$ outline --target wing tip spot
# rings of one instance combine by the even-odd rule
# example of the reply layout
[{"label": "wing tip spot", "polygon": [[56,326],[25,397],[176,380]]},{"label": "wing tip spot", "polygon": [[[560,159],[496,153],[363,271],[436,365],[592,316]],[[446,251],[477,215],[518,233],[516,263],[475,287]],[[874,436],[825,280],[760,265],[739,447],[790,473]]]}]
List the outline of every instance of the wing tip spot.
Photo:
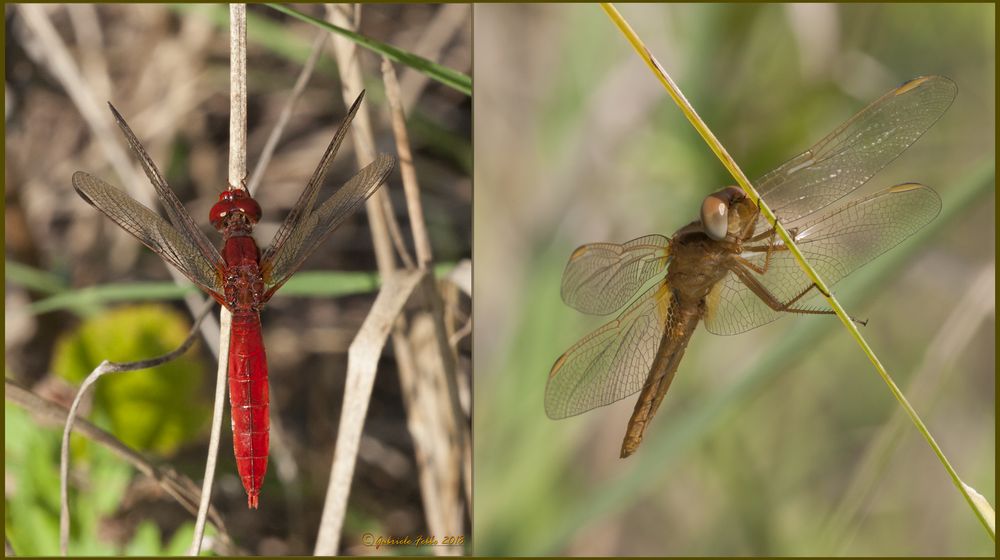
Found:
[{"label": "wing tip spot", "polygon": [[927,82],[932,77],[924,76],[914,78],[905,82],[895,90],[894,95],[901,95],[907,93],[913,89],[918,87]]},{"label": "wing tip spot", "polygon": [[550,380],[555,377],[560,369],[562,368],[567,358],[567,354],[564,354],[559,357],[552,367],[550,371],[549,378]]},{"label": "wing tip spot", "polygon": [[583,255],[590,251],[588,245],[583,245],[574,250],[570,256],[570,263],[583,257]]},{"label": "wing tip spot", "polygon": [[890,187],[888,190],[893,193],[900,193],[907,192],[924,188],[923,184],[915,183],[905,183]]}]

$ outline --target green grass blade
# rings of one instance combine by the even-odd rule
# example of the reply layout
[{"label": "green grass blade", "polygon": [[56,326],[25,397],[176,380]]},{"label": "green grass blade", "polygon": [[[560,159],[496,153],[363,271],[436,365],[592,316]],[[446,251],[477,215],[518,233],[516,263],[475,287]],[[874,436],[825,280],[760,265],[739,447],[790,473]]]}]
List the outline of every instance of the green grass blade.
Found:
[{"label": "green grass blade", "polygon": [[39,314],[60,310],[71,310],[79,314],[87,315],[99,305],[127,301],[156,301],[168,299],[181,299],[186,294],[199,291],[192,285],[183,286],[170,282],[138,282],[134,283],[115,283],[89,287],[56,294],[33,303],[29,308],[32,313]]},{"label": "green grass blade", "polygon": [[353,41],[359,45],[387,58],[405,65],[416,70],[441,83],[467,95],[472,96],[472,78],[463,73],[365,36],[359,33],[339,27],[330,23],[297,11],[281,4],[266,4],[271,8],[306,22],[343,36]]},{"label": "green grass blade", "polygon": [[68,287],[62,278],[55,274],[32,267],[16,261],[6,260],[4,269],[5,279],[10,282],[28,287],[35,291],[54,294],[60,293],[66,291]]},{"label": "green grass blade", "polygon": [[[117,302],[156,301],[168,299],[181,299],[187,294],[200,291],[193,285],[181,286],[171,282],[135,282],[106,284],[68,291],[64,288],[54,295],[38,301],[30,306],[31,312],[37,314],[67,309],[86,316],[98,306]],[[375,292],[382,283],[377,272],[303,271],[294,275],[277,293],[275,297],[292,296],[326,298]],[[29,285],[26,281],[44,274],[23,265],[12,266],[7,263],[8,280]],[[435,275],[440,279],[454,268],[455,263],[441,263],[435,266]],[[11,269],[15,271],[11,277]]]}]

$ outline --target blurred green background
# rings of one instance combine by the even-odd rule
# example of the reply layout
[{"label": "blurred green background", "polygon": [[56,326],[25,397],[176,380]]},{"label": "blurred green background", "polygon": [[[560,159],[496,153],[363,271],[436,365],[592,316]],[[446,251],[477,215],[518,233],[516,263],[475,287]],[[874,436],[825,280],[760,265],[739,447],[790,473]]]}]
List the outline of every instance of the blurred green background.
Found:
[{"label": "blurred green background", "polygon": [[[636,456],[620,461],[618,451],[634,397],[572,419],[551,422],[543,411],[543,391],[550,366],[572,343],[603,322],[565,307],[559,296],[560,275],[572,249],[590,241],[622,242],[649,233],[669,234],[693,219],[705,194],[734,183],[598,5],[477,5],[475,11],[475,370],[475,548],[479,554],[850,555],[993,555],[994,545],[923,439],[908,421],[898,425],[899,407],[860,350],[834,318],[790,317],[733,338],[696,332],[674,383]],[[956,103],[926,135],[854,196],[904,181],[920,181],[938,190],[945,208],[932,225],[834,288],[851,314],[871,319],[863,333],[924,419],[961,475],[995,505],[994,182],[995,122],[994,5],[680,5],[619,5],[621,11],[752,180],[811,145],[880,94],[917,75],[946,74],[960,87]]]}]

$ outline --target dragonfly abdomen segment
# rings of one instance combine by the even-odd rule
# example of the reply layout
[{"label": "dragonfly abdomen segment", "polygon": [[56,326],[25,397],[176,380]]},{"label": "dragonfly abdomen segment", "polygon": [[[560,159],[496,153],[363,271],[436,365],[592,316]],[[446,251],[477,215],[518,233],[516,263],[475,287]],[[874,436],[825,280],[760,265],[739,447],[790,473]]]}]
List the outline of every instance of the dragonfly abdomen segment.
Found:
[{"label": "dragonfly abdomen segment", "polygon": [[646,381],[642,389],[627,427],[626,434],[623,440],[620,457],[625,458],[634,453],[641,443],[644,431],[654,416],[674,377],[692,335],[702,315],[701,306],[677,306],[670,316],[676,319],[665,330]]},{"label": "dragonfly abdomen segment", "polygon": [[238,312],[233,315],[230,343],[228,370],[234,444],[234,450],[238,471],[247,494],[249,507],[256,508],[260,489],[267,466],[269,442],[269,398],[267,365],[259,318],[257,312]]}]

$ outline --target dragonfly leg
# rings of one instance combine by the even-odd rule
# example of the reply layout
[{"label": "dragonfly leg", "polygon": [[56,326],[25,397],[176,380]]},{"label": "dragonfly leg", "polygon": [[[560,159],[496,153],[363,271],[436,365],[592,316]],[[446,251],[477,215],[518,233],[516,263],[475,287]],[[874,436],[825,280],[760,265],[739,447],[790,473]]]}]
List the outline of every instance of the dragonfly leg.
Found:
[{"label": "dragonfly leg", "polygon": [[[788,251],[787,245],[775,243],[776,234],[776,230],[773,228],[746,240],[749,242],[756,242],[768,237],[767,245],[749,246],[742,249],[745,252],[766,252],[764,265],[758,265],[742,257],[737,256],[736,259],[742,264],[748,268],[759,274],[763,274],[767,272],[769,268],[772,253],[776,251]],[[797,227],[789,230],[790,236],[794,239],[797,233]]]},{"label": "dragonfly leg", "polygon": [[[744,251],[753,252],[763,252],[772,250],[788,250],[784,245],[778,246],[774,243],[776,236],[776,229],[772,228],[745,240],[744,243],[755,243],[767,239],[769,244],[760,246],[750,246],[742,248]],[[798,228],[792,228],[787,230],[791,238],[794,240],[798,232]]]},{"label": "dragonfly leg", "polygon": [[771,228],[749,238],[744,241],[749,243],[758,242],[765,239],[769,239],[769,242],[773,242],[773,240],[776,235],[776,228]]},{"label": "dragonfly leg", "polygon": [[764,235],[769,236],[766,246],[746,247],[743,251],[756,252],[765,252],[765,260],[763,265],[758,265],[740,256],[736,256],[737,261],[758,274],[764,274],[768,271],[770,264],[771,256],[774,251],[787,250],[784,245],[778,246],[775,243],[776,231],[772,228],[769,232],[765,232],[749,240],[752,241],[759,241]]},{"label": "dragonfly leg", "polygon": [[792,306],[812,290],[818,286],[811,284],[795,296],[786,302],[783,302],[773,294],[742,266],[735,266],[730,269],[753,293],[772,309],[779,312],[784,312],[806,314],[835,314],[832,310],[798,308]]},{"label": "dragonfly leg", "polygon": [[[803,314],[835,315],[833,310],[802,308],[794,307],[795,304],[814,289],[828,296],[818,285],[812,283],[787,302],[782,302],[744,268],[737,265],[730,269],[748,288],[773,310],[780,312]],[[863,326],[867,325],[867,320],[861,320],[850,317],[851,321]]]},{"label": "dragonfly leg", "polygon": [[[739,266],[730,268],[742,282],[756,295],[774,311],[802,314],[833,315],[837,314],[831,309],[815,309],[794,307],[795,304],[814,289],[819,292],[829,297],[817,284],[812,283],[795,296],[786,302],[782,302],[745,269]],[[867,320],[860,320],[850,316],[851,321],[863,326],[867,326]]]}]

